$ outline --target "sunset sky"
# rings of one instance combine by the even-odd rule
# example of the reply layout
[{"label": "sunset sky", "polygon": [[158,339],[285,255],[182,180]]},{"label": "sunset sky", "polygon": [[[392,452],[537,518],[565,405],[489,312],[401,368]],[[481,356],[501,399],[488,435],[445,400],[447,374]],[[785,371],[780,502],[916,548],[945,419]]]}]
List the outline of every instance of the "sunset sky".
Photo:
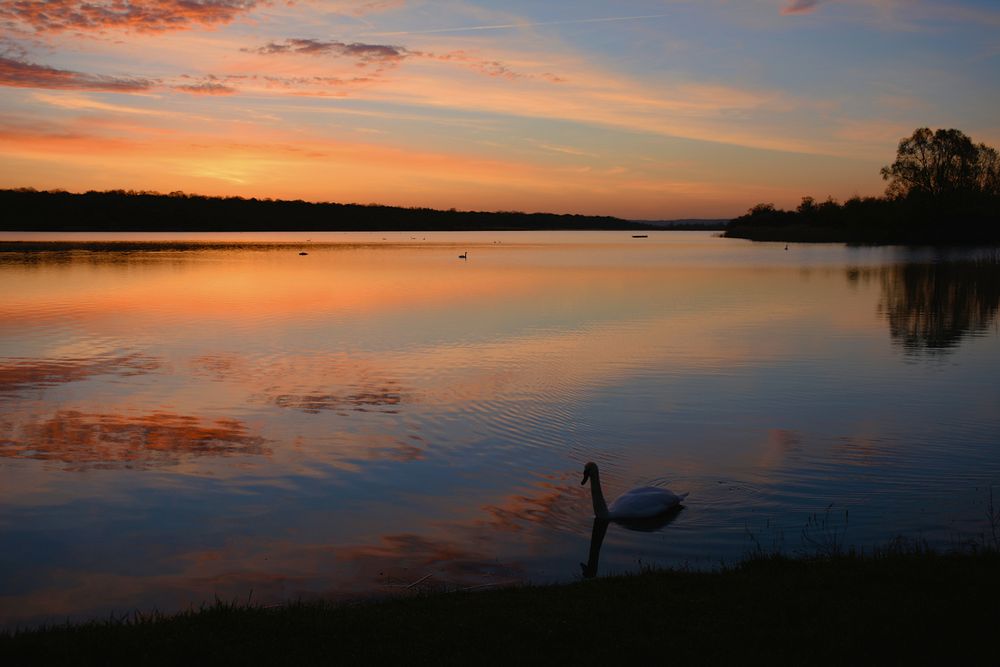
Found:
[{"label": "sunset sky", "polygon": [[891,161],[898,141],[917,127],[957,127],[979,142],[1000,146],[1000,5],[994,0],[677,0],[505,2],[406,0],[171,0],[1,1],[0,6],[0,188],[132,189],[485,210],[553,211],[652,219],[735,216],[762,200],[792,208],[804,194],[820,199],[882,194],[879,167]]}]

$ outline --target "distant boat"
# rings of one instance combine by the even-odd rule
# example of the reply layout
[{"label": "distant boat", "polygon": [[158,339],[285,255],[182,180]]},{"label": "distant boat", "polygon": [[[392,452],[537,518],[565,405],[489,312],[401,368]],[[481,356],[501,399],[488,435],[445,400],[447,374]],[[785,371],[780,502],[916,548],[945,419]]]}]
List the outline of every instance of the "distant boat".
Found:
[{"label": "distant boat", "polygon": [[648,238],[648,235],[644,234],[635,234],[637,235],[632,235],[632,238]]},{"label": "distant boat", "polygon": [[301,256],[308,255],[308,253],[304,251],[303,251],[298,254]]}]

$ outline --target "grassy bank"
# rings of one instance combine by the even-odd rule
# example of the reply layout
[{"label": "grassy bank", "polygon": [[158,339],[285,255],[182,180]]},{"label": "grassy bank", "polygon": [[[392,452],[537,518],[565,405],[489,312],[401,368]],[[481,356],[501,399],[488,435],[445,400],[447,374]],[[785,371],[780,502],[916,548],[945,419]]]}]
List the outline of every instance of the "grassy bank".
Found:
[{"label": "grassy bank", "polygon": [[761,558],[718,572],[663,571],[549,587],[527,587],[485,592],[444,594],[345,606],[322,603],[300,603],[272,609],[219,604],[203,610],[167,617],[51,628],[0,636],[0,660],[9,665],[48,662],[83,664],[179,664],[193,661],[214,664],[348,664],[433,662],[437,664],[616,663],[647,656],[658,663],[693,664],[778,661],[786,664],[919,663],[973,664],[995,662],[998,601],[1000,597],[1000,556],[991,552],[959,555],[924,553],[826,559]]}]

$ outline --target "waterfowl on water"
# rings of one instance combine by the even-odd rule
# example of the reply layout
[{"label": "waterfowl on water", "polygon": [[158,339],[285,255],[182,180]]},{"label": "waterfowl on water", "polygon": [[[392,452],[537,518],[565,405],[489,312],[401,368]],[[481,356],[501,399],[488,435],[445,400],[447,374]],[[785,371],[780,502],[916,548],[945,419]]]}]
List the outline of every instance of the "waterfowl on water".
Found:
[{"label": "waterfowl on water", "polygon": [[459,255],[458,258],[463,259],[467,259],[468,251],[463,252],[465,253]]},{"label": "waterfowl on water", "polygon": [[605,501],[602,489],[597,464],[589,461],[585,467],[581,485],[591,482],[591,491],[594,513],[597,518],[613,521],[650,518],[665,514],[679,507],[681,502],[687,497],[689,493],[676,494],[668,489],[659,487],[639,487],[628,491],[620,496],[608,506]]}]

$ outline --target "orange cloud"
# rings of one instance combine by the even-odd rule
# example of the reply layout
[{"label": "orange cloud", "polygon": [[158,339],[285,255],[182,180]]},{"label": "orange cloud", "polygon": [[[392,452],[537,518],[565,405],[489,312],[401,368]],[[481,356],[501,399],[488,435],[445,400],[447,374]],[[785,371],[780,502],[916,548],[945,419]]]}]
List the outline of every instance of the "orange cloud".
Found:
[{"label": "orange cloud", "polygon": [[118,0],[21,0],[0,4],[0,19],[27,27],[37,32],[90,31],[113,29],[133,30],[139,32],[161,32],[189,29],[196,26],[209,26],[229,23],[263,3],[256,0],[132,0],[125,2]]},{"label": "orange cloud", "polygon": [[121,78],[99,75],[87,74],[69,70],[63,70],[7,57],[0,57],[0,86],[57,89],[102,91],[111,92],[139,92],[148,90],[154,86],[155,82],[141,78]]}]

